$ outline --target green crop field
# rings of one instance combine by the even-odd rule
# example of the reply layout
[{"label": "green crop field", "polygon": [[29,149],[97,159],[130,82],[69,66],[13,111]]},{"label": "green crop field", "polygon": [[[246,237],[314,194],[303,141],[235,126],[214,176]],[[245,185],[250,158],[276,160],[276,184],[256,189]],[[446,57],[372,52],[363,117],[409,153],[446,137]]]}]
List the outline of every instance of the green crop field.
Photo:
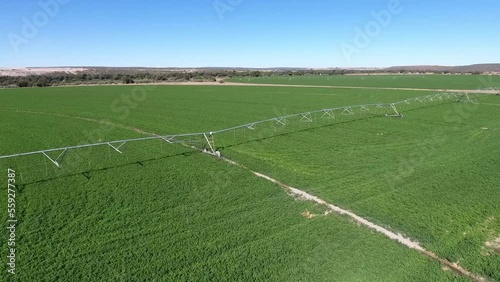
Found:
[{"label": "green crop field", "polygon": [[[17,182],[16,209],[19,222],[16,232],[17,256],[17,275],[1,274],[4,281],[278,281],[467,281],[436,262],[342,216],[325,213],[325,207],[294,199],[278,186],[254,176],[249,171],[181,145],[152,140],[125,145],[121,155],[106,146],[69,151],[58,169],[41,155],[0,160],[1,180],[7,184],[7,167],[15,168]],[[472,97],[476,104],[444,102],[428,106],[401,109],[406,117],[402,119],[367,114],[353,117],[347,116],[320,122],[291,124],[285,131],[279,127],[231,132],[214,138],[224,156],[351,211],[391,230],[403,233],[442,258],[457,263],[471,271],[494,280],[500,280],[500,260],[497,249],[489,243],[500,237],[499,171],[500,97],[492,95]],[[205,132],[288,114],[342,106],[398,101],[433,93],[420,91],[278,87],[200,86],[106,86],[0,90],[0,155],[158,134]],[[2,257],[7,258],[7,230],[0,239]],[[0,201],[6,205],[8,194],[4,192]],[[437,88],[437,81],[421,88]],[[448,88],[464,88],[449,82]],[[201,146],[200,140],[192,140],[194,145]],[[5,208],[2,217],[8,221]]]},{"label": "green crop field", "polygon": [[498,186],[500,159],[500,122],[499,115],[500,99],[497,95],[480,99],[483,104],[476,107],[453,104],[445,104],[406,113],[404,119],[392,119],[383,117],[338,124],[326,127],[306,129],[293,134],[289,133],[229,147],[225,152],[228,157],[275,178],[285,180],[292,186],[299,187],[330,202],[335,203],[383,225],[403,232],[450,261],[459,262],[474,271],[500,280],[500,257],[486,247],[487,243],[499,237],[500,231],[500,191]]},{"label": "green crop field", "polygon": [[500,89],[500,75],[369,75],[319,76],[308,75],[304,76],[294,76],[290,77],[280,76],[276,76],[253,78],[236,78],[227,80],[233,82],[253,83],[274,84],[305,85],[341,86],[352,87],[377,87],[400,88],[408,88],[449,89],[476,89],[495,88]]},{"label": "green crop field", "polygon": [[[17,200],[20,215],[18,249],[19,264],[15,281],[98,281],[261,280],[306,280],[314,274],[325,279],[333,277],[343,280],[371,281],[376,280],[444,280],[452,275],[441,272],[439,265],[379,235],[358,227],[349,221],[336,216],[323,216],[310,220],[300,214],[306,210],[320,214],[323,210],[304,202],[296,202],[279,188],[262,180],[258,180],[245,171],[182,148],[170,148],[141,165],[134,162],[90,171],[90,180],[78,174],[25,185],[19,193]],[[8,274],[3,273],[4,281],[10,281]]]}]

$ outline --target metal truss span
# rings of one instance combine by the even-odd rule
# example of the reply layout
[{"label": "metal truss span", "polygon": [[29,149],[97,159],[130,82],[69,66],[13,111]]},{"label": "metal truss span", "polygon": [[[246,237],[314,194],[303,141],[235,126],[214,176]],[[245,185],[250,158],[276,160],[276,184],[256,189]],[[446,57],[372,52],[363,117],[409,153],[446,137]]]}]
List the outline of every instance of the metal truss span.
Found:
[{"label": "metal truss span", "polygon": [[[0,156],[0,159],[6,159],[32,155],[42,155],[59,168],[62,161],[68,151],[91,147],[104,146],[108,146],[113,149],[116,153],[123,154],[122,149],[127,143],[131,143],[158,139],[170,144],[183,144],[187,143],[183,138],[195,137],[205,141],[208,148],[203,151],[218,156],[221,154],[216,149],[214,137],[219,134],[240,129],[244,129],[255,130],[258,125],[271,122],[276,125],[287,126],[287,120],[293,118],[297,118],[302,122],[313,122],[313,116],[319,115],[323,118],[335,119],[337,115],[346,116],[355,115],[355,112],[370,112],[370,109],[386,109],[385,116],[403,118],[403,114],[397,109],[402,105],[406,105],[418,103],[427,103],[457,99],[456,102],[472,102],[470,94],[456,93],[438,93],[391,103],[368,104],[324,109],[277,117],[250,123],[215,131],[170,135],[156,135],[147,137],[112,141],[50,149]],[[59,153],[58,157],[49,156],[49,153]]]}]

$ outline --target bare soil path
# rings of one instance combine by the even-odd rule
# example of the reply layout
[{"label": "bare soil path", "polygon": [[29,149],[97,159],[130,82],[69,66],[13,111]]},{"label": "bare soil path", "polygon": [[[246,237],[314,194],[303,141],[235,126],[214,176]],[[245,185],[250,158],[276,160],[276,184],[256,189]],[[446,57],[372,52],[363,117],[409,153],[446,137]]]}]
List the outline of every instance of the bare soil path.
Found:
[{"label": "bare soil path", "polygon": [[467,93],[496,94],[500,92],[499,90],[464,90],[442,89],[438,89],[416,88],[405,88],[383,87],[369,87],[347,86],[332,86],[310,85],[298,85],[276,84],[262,84],[240,83],[227,82],[222,85],[235,86],[267,86],[288,87],[311,88],[321,88],[344,89],[362,89],[385,90],[393,90],[416,91],[423,91],[430,92],[434,91],[441,92],[454,92]]}]

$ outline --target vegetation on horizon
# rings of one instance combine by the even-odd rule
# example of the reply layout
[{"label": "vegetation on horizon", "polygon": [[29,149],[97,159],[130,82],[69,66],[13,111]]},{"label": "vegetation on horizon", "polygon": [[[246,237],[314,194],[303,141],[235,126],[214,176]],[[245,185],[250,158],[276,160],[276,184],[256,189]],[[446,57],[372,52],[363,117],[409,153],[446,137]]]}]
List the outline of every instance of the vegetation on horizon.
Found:
[{"label": "vegetation on horizon", "polygon": [[[189,71],[173,70],[131,69],[107,68],[98,68],[76,73],[51,73],[40,75],[16,76],[0,76],[0,87],[5,88],[43,87],[71,85],[94,85],[117,84],[151,83],[174,82],[224,82],[224,78],[233,81],[251,82],[255,79],[259,79],[255,82],[270,83],[276,83],[293,84],[286,82],[292,77],[304,77],[300,81],[306,84],[311,84],[307,81],[316,76],[320,76],[337,77],[337,80],[342,81],[342,76],[352,74],[365,75],[368,77],[378,77],[369,75],[384,73],[389,75],[400,74],[421,74],[420,72],[416,72],[389,70],[365,71],[344,69],[336,69],[316,70],[312,69],[296,70],[246,70],[202,69]],[[452,74],[445,72],[438,72],[435,74]],[[476,72],[474,77],[482,73]],[[462,73],[459,77],[466,76]]]}]

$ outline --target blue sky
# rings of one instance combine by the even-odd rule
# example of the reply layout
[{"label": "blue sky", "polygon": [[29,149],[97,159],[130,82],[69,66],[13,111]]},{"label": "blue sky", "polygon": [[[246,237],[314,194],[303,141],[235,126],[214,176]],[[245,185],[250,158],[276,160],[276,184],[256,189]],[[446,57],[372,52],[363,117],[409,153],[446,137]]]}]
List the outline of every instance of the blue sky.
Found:
[{"label": "blue sky", "polygon": [[[47,66],[98,66],[201,67],[210,66],[233,67],[377,67],[397,65],[457,65],[493,62],[500,62],[500,4],[499,0],[456,1],[404,0],[220,0],[127,0],[115,1],[93,0],[82,1],[74,0],[0,0],[0,67]],[[386,15],[379,20],[374,14]],[[42,3],[48,3],[49,9],[44,9]]]}]

